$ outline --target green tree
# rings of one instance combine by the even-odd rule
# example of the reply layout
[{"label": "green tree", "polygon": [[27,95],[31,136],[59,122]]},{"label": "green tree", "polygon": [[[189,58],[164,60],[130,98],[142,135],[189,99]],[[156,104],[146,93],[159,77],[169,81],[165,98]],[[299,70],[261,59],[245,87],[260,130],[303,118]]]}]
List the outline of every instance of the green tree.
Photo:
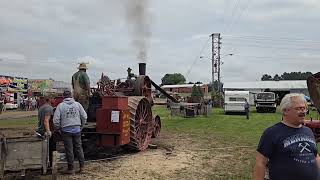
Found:
[{"label": "green tree", "polygon": [[261,81],[269,81],[273,80],[272,76],[268,74],[264,74],[261,78]]},{"label": "green tree", "polygon": [[[213,91],[211,90],[217,90],[218,88],[218,81],[216,80],[215,79],[213,87],[211,81],[208,85],[208,91],[211,92]],[[223,88],[223,84],[221,81],[220,86],[221,91]],[[213,88],[215,89],[212,89]]]},{"label": "green tree", "polygon": [[219,101],[222,101],[223,103],[224,100],[222,92],[220,95],[216,90],[212,90],[214,91],[211,91],[211,98],[213,101],[213,105],[216,107],[220,107]]},{"label": "green tree", "polygon": [[204,94],[200,86],[197,86],[199,92],[201,97],[205,96],[204,95]]},{"label": "green tree", "polygon": [[277,74],[275,74],[275,76],[273,78],[274,81],[278,81],[283,79]]},{"label": "green tree", "polygon": [[282,79],[285,80],[305,80],[311,75],[313,74],[310,72],[302,72],[298,71],[300,72],[289,72],[291,73],[284,72],[281,76]]},{"label": "green tree", "polygon": [[200,86],[198,86],[194,84],[194,87],[193,85],[191,94],[192,102],[197,103],[199,103],[203,97],[203,94],[201,90]]},{"label": "green tree", "polygon": [[305,80],[311,75],[313,74],[310,72],[302,72],[298,71],[300,72],[288,72],[290,73],[285,72],[281,75],[275,74],[273,78],[272,77],[271,75],[265,74],[261,77],[262,82],[263,81],[267,81],[276,80],[274,81],[283,80]]},{"label": "green tree", "polygon": [[173,73],[175,74],[165,74],[165,76],[161,79],[162,83],[162,85],[170,85],[181,84],[185,84],[186,80],[184,76],[182,74],[178,73]]},{"label": "green tree", "polygon": [[199,90],[198,86],[194,85],[192,88],[191,97],[201,97],[201,92]]}]

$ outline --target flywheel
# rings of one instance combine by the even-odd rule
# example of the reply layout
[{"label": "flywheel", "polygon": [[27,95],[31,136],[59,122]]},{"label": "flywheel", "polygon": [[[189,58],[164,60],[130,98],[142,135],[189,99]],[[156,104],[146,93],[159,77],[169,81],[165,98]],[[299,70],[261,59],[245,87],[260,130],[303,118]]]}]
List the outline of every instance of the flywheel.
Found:
[{"label": "flywheel", "polygon": [[142,151],[146,149],[150,143],[154,127],[154,121],[152,117],[152,113],[151,106],[147,98],[140,96],[134,96],[128,98],[128,102],[130,113],[130,140],[129,147],[135,150]]}]

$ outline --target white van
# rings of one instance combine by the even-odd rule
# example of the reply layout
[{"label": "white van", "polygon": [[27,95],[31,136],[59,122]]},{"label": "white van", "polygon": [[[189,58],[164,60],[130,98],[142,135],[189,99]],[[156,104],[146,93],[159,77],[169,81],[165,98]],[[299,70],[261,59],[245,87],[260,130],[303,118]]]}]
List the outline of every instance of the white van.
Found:
[{"label": "white van", "polygon": [[249,103],[249,91],[225,91],[224,96],[225,94],[224,99],[225,103],[224,104],[224,111],[226,115],[229,112],[245,112],[244,103],[245,105],[245,98]]},{"label": "white van", "polygon": [[18,96],[14,94],[16,93],[7,93],[6,100],[5,109],[17,109],[18,107],[17,100],[16,102],[15,96]]}]

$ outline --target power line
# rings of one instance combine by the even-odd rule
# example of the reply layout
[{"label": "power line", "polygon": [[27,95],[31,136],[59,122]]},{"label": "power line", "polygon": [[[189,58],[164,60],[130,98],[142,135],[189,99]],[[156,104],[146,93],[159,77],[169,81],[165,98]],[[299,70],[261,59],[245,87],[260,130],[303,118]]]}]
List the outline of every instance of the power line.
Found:
[{"label": "power line", "polygon": [[243,7],[242,5],[242,10],[240,7],[240,11],[238,15],[239,16],[236,16],[235,20],[230,23],[230,28],[228,29],[231,29],[230,32],[234,29],[233,26],[236,25],[241,18],[243,13],[246,11],[247,11],[248,8],[250,3],[251,3],[252,0],[248,0],[244,3],[246,3]]},{"label": "power line", "polygon": [[259,56],[243,55],[237,55],[235,56],[241,57],[255,59],[263,59],[264,61],[268,59],[272,60],[276,60],[277,62],[280,61],[284,61],[299,60],[300,63],[302,59],[303,60],[311,60],[318,59],[318,57],[298,57],[294,56],[296,57],[284,56]]},{"label": "power line", "polygon": [[199,60],[199,58],[203,52],[208,43],[210,39],[211,38],[208,38],[203,45],[199,53],[195,58],[192,64],[188,70],[186,74],[186,77],[187,79],[191,71],[197,60]]},{"label": "power line", "polygon": [[235,42],[231,43],[224,43],[224,45],[229,45],[244,47],[252,47],[256,48],[271,49],[277,49],[292,50],[309,51],[319,51],[319,48],[315,48],[301,47],[302,48],[295,47],[291,47],[287,46],[285,47],[276,45],[274,46],[270,46],[258,44],[254,44],[246,43],[248,44],[243,43],[239,44],[238,42]]},{"label": "power line", "polygon": [[265,43],[287,45],[293,45],[300,46],[306,44],[304,45],[313,46],[320,46],[320,42],[316,42],[300,41],[293,41],[279,40],[271,39],[265,40],[253,39],[235,38],[226,38],[223,40],[228,41],[236,42],[249,43]]},{"label": "power line", "polygon": [[234,5],[232,10],[231,13],[230,19],[232,19],[229,21],[229,25],[228,23],[224,28],[222,32],[226,32],[228,29],[227,28],[229,27],[233,20],[234,15],[238,6],[239,2],[239,0],[235,0],[234,3],[235,1],[235,5]]},{"label": "power line", "polygon": [[[229,8],[230,4],[230,0],[226,0],[224,1],[225,3],[225,7],[223,12],[221,13],[227,12],[227,11]],[[226,25],[226,17],[224,14],[223,17],[221,25],[223,27],[227,26]]]},{"label": "power line", "polygon": [[225,35],[224,37],[232,39],[241,39],[248,40],[265,41],[282,42],[293,42],[302,43],[300,42],[313,43],[320,44],[320,41],[311,40],[305,39],[296,38],[284,37],[280,37],[262,36],[251,36],[229,35]]}]

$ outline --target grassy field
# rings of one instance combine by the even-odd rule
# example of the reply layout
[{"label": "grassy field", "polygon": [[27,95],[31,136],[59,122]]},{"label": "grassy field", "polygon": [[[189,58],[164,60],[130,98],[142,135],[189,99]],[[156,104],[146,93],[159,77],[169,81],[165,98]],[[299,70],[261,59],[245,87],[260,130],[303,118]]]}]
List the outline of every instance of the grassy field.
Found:
[{"label": "grassy field", "polygon": [[[207,117],[200,116],[196,118],[171,117],[169,111],[163,106],[155,106],[154,113],[160,115],[162,123],[161,142],[164,146],[175,146],[180,150],[185,150],[194,153],[197,160],[192,165],[193,169],[183,169],[176,172],[174,179],[192,179],[198,177],[201,179],[251,179],[251,175],[255,156],[255,150],[261,135],[264,129],[280,121],[282,116],[279,112],[275,113],[257,113],[252,109],[249,120],[243,115],[224,115],[223,109],[214,109],[211,114]],[[19,128],[35,126],[37,122],[37,118],[27,118],[29,119],[11,120],[0,120],[0,128]],[[317,118],[315,111],[311,111],[311,117]],[[161,179],[161,174],[159,174],[160,179]],[[309,119],[309,115],[306,119]]]},{"label": "grassy field", "polygon": [[[159,113],[162,118],[164,132],[176,133],[187,138],[192,138],[190,143],[194,143],[198,144],[197,148],[206,150],[209,152],[203,158],[204,164],[204,168],[208,168],[204,177],[206,179],[251,179],[251,175],[255,159],[255,151],[261,135],[264,129],[280,121],[281,119],[281,114],[279,111],[276,113],[258,113],[254,110],[251,111],[249,120],[248,121],[244,115],[224,115],[223,110],[221,109],[214,109],[212,113],[207,117],[200,117],[187,119],[178,117],[171,117],[166,109],[161,107],[157,107],[155,112]],[[219,156],[221,155],[215,151],[222,151],[231,156],[225,156],[221,161],[219,166],[213,166],[210,160],[206,162],[206,158],[211,159],[213,155]],[[316,118],[316,114],[314,110],[309,114],[314,118]],[[306,119],[310,119],[309,115]]]},{"label": "grassy field", "polygon": [[6,120],[0,120],[0,128],[22,128],[26,127],[35,126],[37,125],[37,117],[33,117],[29,118],[18,119]]}]

